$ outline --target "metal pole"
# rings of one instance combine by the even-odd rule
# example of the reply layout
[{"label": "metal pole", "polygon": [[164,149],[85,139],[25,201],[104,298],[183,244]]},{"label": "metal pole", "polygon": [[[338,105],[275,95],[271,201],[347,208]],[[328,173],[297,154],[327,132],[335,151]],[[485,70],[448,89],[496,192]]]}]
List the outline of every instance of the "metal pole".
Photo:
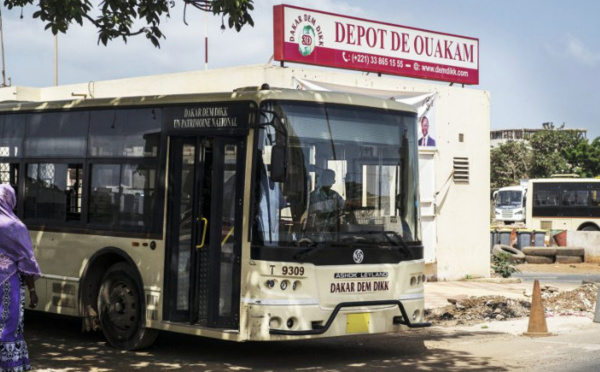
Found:
[{"label": "metal pole", "polygon": [[7,86],[6,83],[5,60],[4,54],[3,33],[3,27],[2,23],[1,10],[0,11],[0,42],[1,50],[2,70],[2,86],[5,87]]},{"label": "metal pole", "polygon": [[58,35],[54,35],[54,85],[58,87]]},{"label": "metal pole", "polygon": [[205,70],[208,70],[208,23],[209,19],[208,15],[208,11],[205,11]]}]

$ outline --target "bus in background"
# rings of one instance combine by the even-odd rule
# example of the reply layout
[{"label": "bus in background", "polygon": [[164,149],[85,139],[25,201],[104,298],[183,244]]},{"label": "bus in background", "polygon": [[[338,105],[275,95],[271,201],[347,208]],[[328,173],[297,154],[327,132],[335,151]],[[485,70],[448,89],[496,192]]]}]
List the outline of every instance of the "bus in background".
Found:
[{"label": "bus in background", "polygon": [[506,223],[504,224],[520,223],[524,223],[525,219],[526,197],[527,185],[526,181],[522,181],[520,186],[512,186],[502,187],[493,193],[494,207],[494,217],[496,221]]},{"label": "bus in background", "polygon": [[393,332],[431,325],[424,321],[424,265],[419,210],[418,188],[417,115],[412,107],[393,101],[352,94],[275,89],[266,86],[225,93],[79,100],[60,102],[10,103],[0,104],[0,180],[13,186],[18,194],[17,213],[28,226],[38,261],[44,274],[39,287],[40,311],[82,317],[86,329],[100,328],[109,343],[118,348],[132,350],[150,346],[160,330],[238,341],[257,340],[271,341]]},{"label": "bus in background", "polygon": [[527,226],[531,229],[600,231],[600,179],[560,178],[550,178],[548,179],[530,179],[528,185],[527,198],[531,201],[527,207]]}]

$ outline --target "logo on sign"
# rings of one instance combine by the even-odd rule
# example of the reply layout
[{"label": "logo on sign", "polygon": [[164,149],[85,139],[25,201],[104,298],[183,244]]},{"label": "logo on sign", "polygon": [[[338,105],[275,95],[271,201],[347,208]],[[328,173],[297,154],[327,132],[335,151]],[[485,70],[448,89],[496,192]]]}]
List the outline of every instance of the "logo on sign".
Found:
[{"label": "logo on sign", "polygon": [[300,53],[304,56],[308,56],[314,51],[315,47],[315,32],[314,28],[310,25],[305,25],[302,30],[302,33],[299,38],[299,49]]},{"label": "logo on sign", "polygon": [[358,264],[364,261],[364,254],[362,250],[360,249],[356,249],[353,254],[353,258],[354,262]]},{"label": "logo on sign", "polygon": [[322,28],[312,14],[304,14],[298,16],[291,21],[290,27],[288,33],[288,42],[297,43],[300,54],[305,57],[311,55],[317,46],[324,46],[324,37]]}]

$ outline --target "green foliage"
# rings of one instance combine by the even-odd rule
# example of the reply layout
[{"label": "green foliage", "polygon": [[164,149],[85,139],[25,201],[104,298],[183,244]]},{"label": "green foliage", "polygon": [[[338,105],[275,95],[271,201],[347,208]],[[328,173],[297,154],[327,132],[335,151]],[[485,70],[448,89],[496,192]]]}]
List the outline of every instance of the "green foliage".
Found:
[{"label": "green foliage", "polygon": [[563,129],[564,125],[557,128],[551,125],[546,128],[535,133],[526,142],[509,141],[491,150],[490,155],[490,179],[492,189],[518,184],[520,179],[537,178],[548,178],[556,174],[576,174],[582,177],[595,177],[600,175],[600,138],[596,138],[590,143],[580,132]]},{"label": "green foliage", "polygon": [[251,26],[254,27],[254,22],[249,13],[250,11],[254,10],[253,0],[221,0],[219,1],[213,1],[212,10],[214,14],[221,14],[224,16],[229,15],[228,22],[229,28],[235,27],[236,31],[240,31],[243,26],[247,23]]},{"label": "green foliage", "polygon": [[508,253],[504,252],[501,252],[496,255],[493,255],[493,261],[492,268],[496,274],[500,275],[504,278],[508,278],[512,276],[511,275],[520,271],[516,268],[515,268],[513,264],[510,260],[512,256]]},{"label": "green foliage", "polygon": [[[69,26],[75,23],[82,26],[85,19],[98,29],[98,42],[106,45],[110,41],[121,37],[125,43],[131,36],[144,35],[156,47],[160,47],[159,40],[165,38],[160,28],[161,17],[170,17],[169,9],[175,6],[175,0],[101,0],[96,7],[88,0],[4,0],[4,5],[9,9],[24,7],[28,5],[37,5],[38,10],[34,12],[33,18],[38,18],[46,24],[45,29],[50,29],[53,34],[67,33]],[[216,15],[228,16],[228,24],[230,28],[234,27],[239,32],[244,25],[249,24],[253,26],[254,22],[249,13],[254,9],[253,0],[214,0],[210,1],[194,0],[184,0],[183,2],[202,10],[211,12]],[[138,24],[143,26],[136,28]]]},{"label": "green foliage", "polygon": [[530,139],[530,143],[533,153],[532,152],[531,178],[547,178],[554,174],[560,174],[575,173],[580,174],[581,170],[577,165],[582,159],[578,157],[580,153],[573,149],[584,148],[587,144],[587,140],[581,136],[578,132],[566,130],[562,126],[557,129],[553,128],[540,131],[535,133]]},{"label": "green foliage", "polygon": [[600,138],[596,138],[590,143],[587,141],[580,141],[575,147],[563,149],[568,160],[573,166],[574,172],[578,174],[582,177],[595,177],[600,175]]},{"label": "green foliage", "polygon": [[532,160],[532,151],[524,142],[509,141],[491,150],[490,156],[491,164],[490,170],[491,174],[491,187],[495,189],[506,186],[518,184],[520,179],[528,179]]}]

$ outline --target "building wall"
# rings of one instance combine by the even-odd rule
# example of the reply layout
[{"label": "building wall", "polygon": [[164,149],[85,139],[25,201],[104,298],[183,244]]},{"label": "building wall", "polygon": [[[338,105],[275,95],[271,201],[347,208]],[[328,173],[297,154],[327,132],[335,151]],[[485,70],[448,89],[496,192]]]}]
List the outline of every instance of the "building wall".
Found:
[{"label": "building wall", "polygon": [[[425,250],[433,255],[428,272],[439,280],[452,280],[472,276],[489,276],[489,207],[490,97],[486,91],[415,80],[339,71],[328,69],[309,69],[294,67],[284,68],[266,65],[191,72],[94,82],[47,88],[30,88],[12,87],[0,89],[0,101],[26,100],[30,101],[67,100],[85,98],[99,98],[231,91],[244,86],[259,86],[265,82],[274,87],[297,88],[297,78],[364,89],[383,90],[401,93],[437,93],[436,106],[436,149],[421,150],[422,158],[433,158],[434,168],[423,181],[430,184],[425,190],[433,195],[421,195],[422,199],[433,201],[428,207],[428,219],[435,219],[435,236],[427,236],[424,241],[436,245]],[[452,182],[453,157],[467,157],[469,162],[469,183],[459,183]],[[462,133],[463,143],[458,139]]]},{"label": "building wall", "polygon": [[[436,183],[439,193],[436,198],[438,219],[437,224],[438,231],[437,268],[438,277],[444,279],[459,279],[467,276],[480,277],[488,277],[490,268],[489,241],[489,227],[490,205],[489,201],[490,179],[490,151],[489,136],[490,120],[489,116],[490,98],[488,92],[466,89],[446,87],[439,95],[438,110],[438,135],[437,172]],[[467,157],[469,162],[469,183],[456,183],[447,179],[452,175],[454,157]],[[459,142],[461,133],[464,141]]]}]

